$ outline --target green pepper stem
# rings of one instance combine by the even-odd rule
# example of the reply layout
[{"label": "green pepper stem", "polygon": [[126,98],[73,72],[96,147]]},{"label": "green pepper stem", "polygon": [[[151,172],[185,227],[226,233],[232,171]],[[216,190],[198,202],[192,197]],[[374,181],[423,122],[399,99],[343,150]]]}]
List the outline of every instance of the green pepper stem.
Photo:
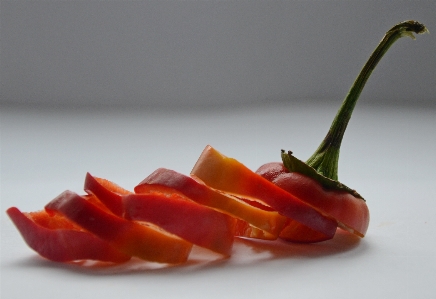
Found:
[{"label": "green pepper stem", "polygon": [[395,41],[404,36],[408,36],[415,40],[413,33],[421,34],[429,31],[425,26],[415,21],[405,21],[395,26],[387,32],[362,69],[348,93],[334,119],[326,136],[312,156],[306,162],[309,166],[313,167],[316,171],[324,176],[333,180],[338,180],[338,166],[340,147],[346,129],[357,101],[370,75],[378,63]]}]

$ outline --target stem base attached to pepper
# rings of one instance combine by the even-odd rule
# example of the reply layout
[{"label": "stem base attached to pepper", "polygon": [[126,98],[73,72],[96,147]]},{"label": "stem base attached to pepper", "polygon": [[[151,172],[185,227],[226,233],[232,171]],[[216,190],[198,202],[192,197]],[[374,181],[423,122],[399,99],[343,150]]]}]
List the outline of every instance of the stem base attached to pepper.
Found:
[{"label": "stem base attached to pepper", "polygon": [[370,75],[378,63],[390,47],[401,37],[408,36],[415,39],[413,33],[420,34],[428,32],[427,28],[423,25],[415,21],[405,21],[395,26],[387,32],[377,47],[372,54],[355,81],[336,115],[326,136],[312,156],[307,160],[305,164],[291,155],[287,154],[282,151],[282,159],[285,166],[291,172],[296,171],[309,176],[318,181],[320,184],[329,189],[334,189],[345,190],[358,197],[362,198],[356,191],[349,188],[338,182],[338,167],[340,147],[346,129],[357,101]]}]

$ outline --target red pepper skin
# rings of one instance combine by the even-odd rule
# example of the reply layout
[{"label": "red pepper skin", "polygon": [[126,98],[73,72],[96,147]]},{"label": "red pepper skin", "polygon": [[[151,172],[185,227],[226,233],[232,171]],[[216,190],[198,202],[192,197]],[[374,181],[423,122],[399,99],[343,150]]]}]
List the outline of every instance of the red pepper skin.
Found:
[{"label": "red pepper skin", "polygon": [[267,179],[279,187],[294,195],[303,201],[315,207],[321,211],[335,218],[338,222],[340,227],[357,235],[362,237],[366,234],[369,224],[369,210],[364,200],[355,197],[349,193],[342,191],[330,191],[323,189],[319,183],[308,177],[295,172],[290,173],[280,162],[272,162],[262,166],[255,172]]},{"label": "red pepper skin", "polygon": [[91,174],[87,173],[85,178],[84,189],[88,194],[93,194],[114,214],[120,217],[123,215],[123,210],[122,195],[126,195],[132,193],[118,186],[111,182],[104,179],[93,177]]},{"label": "red pepper skin", "polygon": [[254,200],[259,200],[268,205],[277,211],[282,215],[292,219],[310,228],[323,234],[328,238],[332,238],[336,231],[337,225],[337,221],[330,217],[322,213],[293,195],[278,187],[269,181],[249,169],[234,159],[228,158],[217,151],[208,145],[204,150],[190,174],[197,177],[210,187],[242,197]]},{"label": "red pepper skin", "polygon": [[81,230],[75,225],[59,215],[51,216],[44,211],[33,213],[23,213],[15,207],[11,207],[6,211],[27,244],[31,248],[44,258],[57,262],[69,262],[81,260],[94,260],[107,262],[120,263],[128,261],[131,257],[117,250],[107,242],[86,231]]},{"label": "red pepper skin", "polygon": [[206,248],[226,256],[230,256],[234,238],[236,219],[232,217],[196,203],[183,196],[174,193],[170,195],[159,193],[150,193],[146,194],[135,194],[123,196],[124,214],[125,219],[149,222],[196,245]]},{"label": "red pepper skin", "polygon": [[82,197],[70,191],[65,191],[45,206],[47,211],[60,213],[70,220],[104,240],[105,240],[122,252],[129,255],[138,257],[145,260],[163,263],[176,264],[186,262],[193,244],[186,241],[141,224],[121,218],[106,212]]},{"label": "red pepper skin", "polygon": [[157,191],[170,195],[177,192],[200,204],[217,210],[232,216],[238,219],[237,232],[238,236],[266,239],[276,239],[286,221],[286,217],[279,215],[276,211],[268,210],[263,210],[257,207],[252,206],[243,201],[232,196],[226,195],[216,191],[186,175],[181,174],[169,169],[159,168],[137,185],[134,189],[136,193],[140,193]]}]

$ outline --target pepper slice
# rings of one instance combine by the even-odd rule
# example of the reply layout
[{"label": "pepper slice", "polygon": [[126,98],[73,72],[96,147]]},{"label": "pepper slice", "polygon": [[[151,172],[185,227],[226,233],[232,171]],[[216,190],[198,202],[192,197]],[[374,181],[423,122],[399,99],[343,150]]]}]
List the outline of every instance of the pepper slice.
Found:
[{"label": "pepper slice", "polygon": [[323,214],[308,204],[303,202],[294,196],[253,172],[236,160],[225,156],[210,146],[206,146],[190,174],[199,179],[209,186],[213,188],[251,200],[258,201],[265,205],[269,206],[282,215],[292,219],[320,233],[324,234],[326,238],[333,238],[337,227],[337,222],[330,217]]},{"label": "pepper slice", "polygon": [[120,251],[126,254],[150,261],[173,264],[182,263],[186,261],[191,250],[192,244],[175,236],[170,235],[149,226],[143,225],[133,221],[126,220],[104,211],[84,198],[73,192],[69,191],[65,191],[45,206],[46,210],[50,212],[58,212],[78,225],[102,239],[108,242]]},{"label": "pepper slice", "polygon": [[276,239],[285,223],[286,218],[275,211],[268,211],[254,207],[244,202],[233,196],[214,190],[190,177],[169,169],[161,168],[155,171],[137,185],[134,189],[136,193],[140,193],[156,191],[164,193],[169,196],[175,192],[179,193],[200,204],[217,210],[239,219],[237,226],[236,235],[247,237],[265,239]]},{"label": "pepper slice", "polygon": [[124,217],[129,220],[144,221],[152,223],[167,231],[196,245],[212,250],[225,256],[229,256],[232,248],[234,238],[236,219],[230,216],[201,205],[192,201],[185,197],[175,193],[169,195],[155,192],[152,193],[127,195],[123,197],[124,213]]},{"label": "pepper slice", "polygon": [[120,263],[128,261],[131,257],[119,251],[107,242],[82,229],[70,221],[59,215],[50,215],[45,211],[26,213],[22,213],[17,207],[11,207],[6,211],[27,244],[31,248],[43,257],[56,262],[69,262],[81,260],[94,260],[107,262]]}]

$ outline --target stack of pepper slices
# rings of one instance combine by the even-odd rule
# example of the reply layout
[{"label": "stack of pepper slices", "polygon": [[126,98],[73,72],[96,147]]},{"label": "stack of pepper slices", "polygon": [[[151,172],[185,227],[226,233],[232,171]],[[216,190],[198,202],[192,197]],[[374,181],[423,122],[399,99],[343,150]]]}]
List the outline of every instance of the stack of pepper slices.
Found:
[{"label": "stack of pepper slices", "polygon": [[137,185],[132,193],[107,180],[87,174],[84,185],[85,195],[79,195],[70,191],[65,191],[48,203],[42,211],[24,213],[15,207],[8,208],[7,213],[29,246],[39,254],[52,261],[67,262],[82,260],[92,260],[116,263],[126,262],[133,257],[160,263],[179,264],[187,261],[193,245],[206,248],[225,257],[230,256],[235,237],[241,237],[268,240],[282,239],[290,242],[309,243],[325,241],[334,237],[337,227],[363,238],[369,225],[369,212],[365,201],[357,192],[338,182],[337,173],[340,145],[354,106],[371,72],[389,47],[400,37],[427,32],[426,26],[414,21],[407,21],[397,25],[388,31],[360,73],[344,101],[325,138],[313,155],[305,162],[300,161],[289,152],[281,151],[282,163],[267,163],[254,172],[234,159],[225,156],[210,146],[205,148],[189,176],[167,169],[158,169]]}]

